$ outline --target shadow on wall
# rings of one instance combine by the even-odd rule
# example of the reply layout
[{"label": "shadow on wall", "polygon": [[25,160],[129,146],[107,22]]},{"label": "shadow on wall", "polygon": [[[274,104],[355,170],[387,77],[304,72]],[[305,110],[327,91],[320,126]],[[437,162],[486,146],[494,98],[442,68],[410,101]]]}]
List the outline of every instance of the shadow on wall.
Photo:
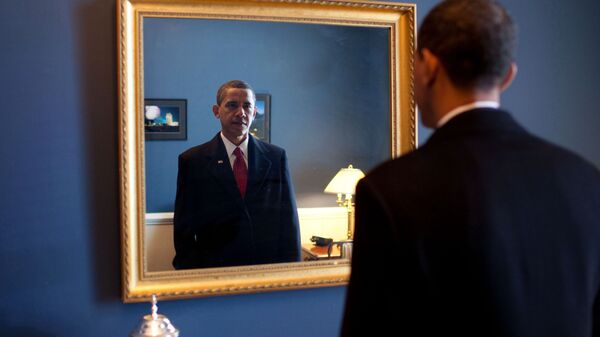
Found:
[{"label": "shadow on wall", "polygon": [[[92,281],[97,300],[101,302],[113,302],[120,299],[120,261],[118,171],[118,121],[117,92],[116,10],[114,1],[93,1],[83,3],[75,9],[76,27],[75,32],[76,58],[79,62],[81,109],[83,123],[81,130],[84,144],[87,182],[81,185],[88,187],[84,193],[88,198],[88,210],[89,220],[82,226],[89,226],[89,245],[93,275]],[[106,50],[107,44],[113,49]]]}]

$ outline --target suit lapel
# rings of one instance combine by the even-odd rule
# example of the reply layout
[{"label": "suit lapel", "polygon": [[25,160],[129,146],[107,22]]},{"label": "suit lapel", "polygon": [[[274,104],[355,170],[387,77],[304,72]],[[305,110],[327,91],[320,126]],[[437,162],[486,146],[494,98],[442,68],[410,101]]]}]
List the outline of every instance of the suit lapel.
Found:
[{"label": "suit lapel", "polygon": [[211,157],[208,162],[208,170],[214,177],[220,186],[230,195],[232,199],[239,203],[243,203],[239,190],[237,186],[225,147],[219,133],[217,135],[211,142]]},{"label": "suit lapel", "polygon": [[265,181],[270,171],[272,164],[266,153],[267,151],[264,147],[251,136],[249,136],[248,151],[248,185],[246,197],[252,196],[259,192]]}]

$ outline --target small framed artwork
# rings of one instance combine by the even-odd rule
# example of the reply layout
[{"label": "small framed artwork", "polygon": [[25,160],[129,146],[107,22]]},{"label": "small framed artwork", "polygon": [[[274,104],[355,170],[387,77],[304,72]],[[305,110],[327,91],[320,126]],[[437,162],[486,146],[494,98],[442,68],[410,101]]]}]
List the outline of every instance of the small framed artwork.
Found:
[{"label": "small framed artwork", "polygon": [[256,93],[256,103],[257,113],[253,122],[250,129],[250,133],[256,138],[266,142],[270,143],[270,112],[271,94],[260,94]]},{"label": "small framed artwork", "polygon": [[144,110],[144,127],[146,140],[187,140],[187,99],[145,99]]}]

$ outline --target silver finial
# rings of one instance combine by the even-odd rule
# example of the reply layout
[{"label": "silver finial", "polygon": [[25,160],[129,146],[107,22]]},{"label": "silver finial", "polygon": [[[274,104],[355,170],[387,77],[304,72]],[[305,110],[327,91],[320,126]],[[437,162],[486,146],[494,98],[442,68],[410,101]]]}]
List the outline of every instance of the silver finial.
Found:
[{"label": "silver finial", "polygon": [[151,307],[152,312],[152,316],[153,320],[156,320],[158,315],[157,297],[156,294],[153,294],[152,297],[152,309]]},{"label": "silver finial", "polygon": [[157,298],[156,294],[152,294],[152,300],[151,315],[144,315],[134,330],[130,334],[131,337],[179,337],[179,330],[173,326],[167,317],[158,313]]}]

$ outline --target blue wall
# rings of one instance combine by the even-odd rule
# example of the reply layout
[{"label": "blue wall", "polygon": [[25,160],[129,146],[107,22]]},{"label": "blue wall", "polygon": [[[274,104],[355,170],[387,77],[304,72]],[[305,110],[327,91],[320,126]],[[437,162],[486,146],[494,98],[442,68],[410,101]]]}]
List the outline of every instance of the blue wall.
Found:
[{"label": "blue wall", "polygon": [[210,140],[221,128],[211,110],[219,86],[230,79],[241,78],[252,84],[256,91],[271,94],[271,142],[286,149],[299,207],[324,206],[336,206],[335,196],[323,194],[323,189],[338,170],[351,164],[366,171],[390,157],[389,136],[389,98],[388,59],[386,47],[389,37],[386,29],[276,23],[152,18],[144,20],[144,84],[145,96],[151,98],[186,98],[188,102],[188,139],[184,141],[147,141],[146,148],[147,211],[152,212],[173,211],[177,169],[177,156],[186,149]]},{"label": "blue wall", "polygon": [[[118,195],[115,5],[113,0],[0,1],[0,80],[3,126],[0,140],[0,225],[2,232],[0,236],[0,330],[16,336],[125,336],[148,307],[143,304],[121,304],[120,299],[120,277]],[[521,25],[520,75],[505,97],[504,104],[530,129],[581,154],[600,167],[600,124],[597,103],[600,50],[597,41],[600,30],[600,3],[590,0],[566,4],[557,0],[506,0],[506,4]],[[164,302],[160,307],[187,336],[334,336],[338,333],[344,298],[344,287],[312,290]],[[418,1],[420,19],[435,1]]]}]

